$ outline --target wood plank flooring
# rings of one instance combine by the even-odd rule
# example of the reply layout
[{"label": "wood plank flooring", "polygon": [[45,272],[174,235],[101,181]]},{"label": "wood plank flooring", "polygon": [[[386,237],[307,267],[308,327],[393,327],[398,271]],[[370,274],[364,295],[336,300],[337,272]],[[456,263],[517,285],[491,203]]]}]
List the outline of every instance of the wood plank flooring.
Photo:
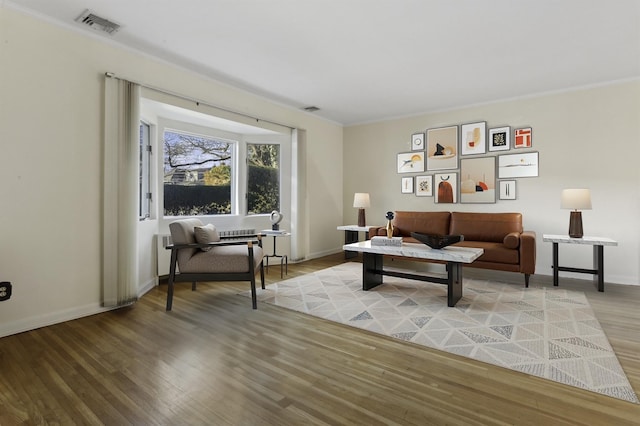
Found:
[{"label": "wood plank flooring", "polygon": [[[177,285],[172,313],[165,312],[166,284],[154,289],[133,306],[0,339],[0,425],[62,424],[153,425],[209,424],[214,425],[441,425],[640,425],[640,406],[594,393],[363,331],[262,303],[252,311],[249,298],[237,296],[238,291],[248,289],[248,283],[203,283],[193,293],[187,283]],[[640,286],[606,285],[604,293],[598,293],[591,281],[561,280],[561,286],[585,292],[637,394],[640,388]],[[289,278],[343,262],[341,254],[289,266]],[[270,266],[267,283],[280,281],[279,266]],[[533,277],[531,286],[551,285],[549,277]],[[523,277],[514,273],[514,282],[520,283]],[[464,273],[475,274],[468,267]]]}]

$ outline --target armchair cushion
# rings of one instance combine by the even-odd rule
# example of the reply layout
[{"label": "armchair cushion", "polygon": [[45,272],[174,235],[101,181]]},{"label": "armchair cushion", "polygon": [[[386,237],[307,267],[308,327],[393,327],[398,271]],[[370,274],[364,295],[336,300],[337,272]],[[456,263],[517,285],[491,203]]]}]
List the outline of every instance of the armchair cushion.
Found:
[{"label": "armchair cushion", "polygon": [[[233,245],[212,246],[210,251],[204,252],[198,252],[187,261],[185,265],[180,265],[180,273],[232,273],[249,272],[249,265],[247,261],[248,251],[246,243]],[[259,266],[263,256],[263,249],[256,244],[253,247],[253,252],[254,270]]]},{"label": "armchair cushion", "polygon": [[[194,226],[194,233],[195,239],[198,244],[208,244],[212,242],[219,242],[220,238],[219,234],[217,230],[213,224],[209,224],[204,226]],[[202,247],[201,250],[207,252],[205,251],[210,251],[213,247]]]}]

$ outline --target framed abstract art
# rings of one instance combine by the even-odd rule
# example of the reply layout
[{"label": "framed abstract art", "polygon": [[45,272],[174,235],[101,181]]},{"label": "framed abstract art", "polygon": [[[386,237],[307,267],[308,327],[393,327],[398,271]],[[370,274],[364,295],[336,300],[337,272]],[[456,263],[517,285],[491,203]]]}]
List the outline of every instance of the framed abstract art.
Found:
[{"label": "framed abstract art", "polygon": [[489,129],[489,151],[502,151],[510,149],[510,126],[495,128]]},{"label": "framed abstract art", "polygon": [[458,169],[458,126],[448,126],[450,127],[435,128],[427,130],[427,145],[426,149],[427,165],[427,170]]},{"label": "framed abstract art", "polygon": [[461,124],[461,155],[484,154],[486,151],[486,136],[487,132],[486,127],[486,122],[476,122],[478,123]]},{"label": "framed abstract art", "polygon": [[433,176],[429,175],[425,176],[415,176],[415,196],[433,196]]},{"label": "framed abstract art", "polygon": [[452,172],[448,173],[435,174],[434,180],[435,202],[438,203],[457,203],[457,172]]}]

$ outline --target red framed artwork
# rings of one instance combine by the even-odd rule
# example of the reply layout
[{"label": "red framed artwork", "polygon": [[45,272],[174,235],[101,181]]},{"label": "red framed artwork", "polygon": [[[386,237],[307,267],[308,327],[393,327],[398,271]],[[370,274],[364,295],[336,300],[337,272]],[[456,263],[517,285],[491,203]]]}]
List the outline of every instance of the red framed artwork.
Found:
[{"label": "red framed artwork", "polygon": [[514,131],[514,148],[528,148],[532,147],[532,128],[519,128]]}]

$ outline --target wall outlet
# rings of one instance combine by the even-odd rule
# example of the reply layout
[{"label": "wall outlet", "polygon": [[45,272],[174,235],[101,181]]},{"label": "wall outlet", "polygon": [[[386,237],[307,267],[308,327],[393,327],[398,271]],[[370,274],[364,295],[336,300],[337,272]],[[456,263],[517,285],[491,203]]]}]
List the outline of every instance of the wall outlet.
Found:
[{"label": "wall outlet", "polygon": [[0,301],[2,301],[9,300],[11,296],[12,292],[12,286],[10,282],[0,282]]}]

